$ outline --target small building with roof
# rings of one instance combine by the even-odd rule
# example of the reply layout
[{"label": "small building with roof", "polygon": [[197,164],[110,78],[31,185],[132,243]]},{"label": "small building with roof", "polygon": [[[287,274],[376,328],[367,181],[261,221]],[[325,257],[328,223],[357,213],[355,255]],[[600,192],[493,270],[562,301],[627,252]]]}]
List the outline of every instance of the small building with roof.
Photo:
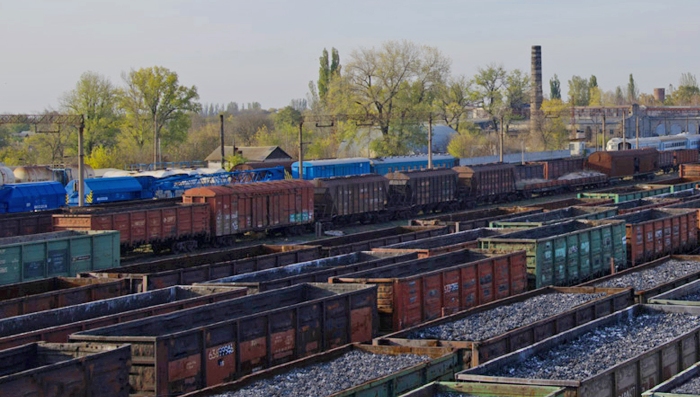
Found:
[{"label": "small building with roof", "polygon": [[[235,153],[240,155],[248,161],[257,163],[262,162],[283,162],[293,160],[293,158],[278,146],[262,146],[258,147],[235,147]],[[221,146],[219,146],[204,160],[208,162],[208,168],[223,168],[221,164]],[[225,157],[234,156],[234,150],[233,146],[224,146],[224,153]]]}]

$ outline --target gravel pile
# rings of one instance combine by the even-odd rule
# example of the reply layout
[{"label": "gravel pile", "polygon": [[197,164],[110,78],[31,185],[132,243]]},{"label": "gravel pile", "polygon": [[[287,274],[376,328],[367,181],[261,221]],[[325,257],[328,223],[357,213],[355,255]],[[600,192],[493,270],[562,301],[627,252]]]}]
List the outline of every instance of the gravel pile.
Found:
[{"label": "gravel pile", "polygon": [[502,306],[486,311],[474,314],[456,321],[422,329],[409,333],[407,339],[434,339],[458,341],[482,341],[509,331],[567,311],[574,307],[607,295],[603,293],[589,294],[574,294],[554,292],[533,297],[526,300]]},{"label": "gravel pile", "polygon": [[617,323],[606,326],[601,326],[580,336],[574,340],[542,352],[520,363],[513,365],[505,365],[486,375],[499,376],[536,379],[579,380],[593,376],[615,365],[652,349],[697,327],[700,317],[674,313],[667,313],[650,311],[623,319]]},{"label": "gravel pile", "polygon": [[357,350],[353,350],[331,361],[311,365],[301,368],[293,369],[288,372],[266,379],[261,380],[239,390],[216,395],[216,397],[273,397],[277,396],[294,397],[325,396],[348,389],[366,382],[430,360],[429,357],[410,354],[404,355],[393,355],[373,354]]},{"label": "gravel pile", "polygon": [[685,383],[671,390],[670,393],[675,394],[696,394],[694,395],[700,394],[700,376],[696,376],[692,378]]},{"label": "gravel pile", "polygon": [[628,287],[632,287],[637,291],[644,291],[673,280],[696,272],[700,272],[700,262],[684,261],[679,261],[673,259],[652,268],[630,274],[619,276],[607,281],[600,282],[595,284],[596,287],[621,288]]},{"label": "gravel pile", "polygon": [[700,292],[695,292],[683,296],[679,298],[678,299],[678,300],[685,301],[700,301]]}]

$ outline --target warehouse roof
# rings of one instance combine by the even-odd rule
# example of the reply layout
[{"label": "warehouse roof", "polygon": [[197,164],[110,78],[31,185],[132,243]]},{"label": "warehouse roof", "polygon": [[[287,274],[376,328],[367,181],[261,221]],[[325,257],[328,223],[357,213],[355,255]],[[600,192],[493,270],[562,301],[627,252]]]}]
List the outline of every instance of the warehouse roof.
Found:
[{"label": "warehouse roof", "polygon": [[[246,160],[254,162],[274,161],[285,160],[290,160],[293,158],[278,146],[262,146],[260,147],[236,147],[236,152],[241,154]],[[210,155],[205,158],[205,161],[216,161],[221,159],[221,146],[218,146]],[[233,146],[224,146],[224,152],[225,156],[233,156]]]}]

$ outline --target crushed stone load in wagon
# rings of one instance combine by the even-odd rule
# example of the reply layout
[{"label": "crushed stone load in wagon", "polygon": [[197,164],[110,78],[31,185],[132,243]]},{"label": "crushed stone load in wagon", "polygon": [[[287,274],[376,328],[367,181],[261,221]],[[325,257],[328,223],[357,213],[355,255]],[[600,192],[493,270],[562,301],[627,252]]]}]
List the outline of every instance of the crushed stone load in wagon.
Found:
[{"label": "crushed stone load in wagon", "polygon": [[533,379],[555,379],[559,380],[584,379],[597,375],[607,369],[659,346],[696,328],[700,317],[685,314],[656,312],[651,311],[628,317],[611,325],[602,325],[566,343],[544,351],[514,365],[505,365],[485,375]]},{"label": "crushed stone load in wagon", "polygon": [[566,174],[558,178],[558,180],[570,180],[591,177],[603,177],[606,175],[604,174],[599,172],[593,171],[577,171],[579,172],[574,172]]},{"label": "crushed stone load in wagon", "polygon": [[409,333],[407,339],[432,339],[462,341],[482,341],[520,327],[526,326],[535,322],[567,311],[574,307],[607,295],[603,293],[588,294],[578,293],[564,293],[554,292],[538,296],[471,315],[456,321],[422,329]]},{"label": "crushed stone load in wagon", "polygon": [[692,378],[687,380],[686,382],[676,387],[669,392],[671,394],[685,394],[696,395],[700,394],[700,376],[697,375]]},{"label": "crushed stone load in wagon", "polygon": [[371,380],[376,379],[415,365],[429,361],[430,357],[411,354],[393,355],[375,354],[354,350],[343,355],[333,360],[293,369],[289,371],[270,378],[260,380],[239,390],[216,395],[211,397],[257,397],[280,396],[290,397],[327,396],[354,387]]},{"label": "crushed stone load in wagon", "polygon": [[677,300],[684,301],[691,301],[695,302],[700,301],[700,292],[696,291],[697,292],[690,293],[683,296],[677,299]]},{"label": "crushed stone load in wagon", "polygon": [[622,275],[594,284],[595,287],[612,288],[619,288],[632,287],[637,291],[643,291],[651,289],[657,286],[696,272],[700,272],[700,262],[690,261],[683,261],[672,259],[659,265],[646,269],[628,274]]}]

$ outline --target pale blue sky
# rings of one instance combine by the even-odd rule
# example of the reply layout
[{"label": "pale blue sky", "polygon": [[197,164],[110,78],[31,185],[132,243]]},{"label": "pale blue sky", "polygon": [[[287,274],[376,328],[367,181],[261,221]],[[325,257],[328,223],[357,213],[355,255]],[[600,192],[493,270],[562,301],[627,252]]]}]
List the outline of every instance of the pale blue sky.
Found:
[{"label": "pale blue sky", "polygon": [[625,85],[631,72],[642,92],[651,92],[653,88],[676,84],[682,72],[700,73],[700,0],[633,1],[499,0],[368,1],[272,0],[110,0],[0,0],[0,113],[30,113],[58,107],[58,98],[73,87],[82,73],[90,70],[102,74],[120,86],[122,72],[160,64],[178,73],[182,84],[197,86],[202,103],[260,102],[264,108],[287,106],[292,98],[306,98],[308,82],[317,79],[319,57],[324,47],[339,49],[342,64],[353,49],[376,46],[387,40],[408,40],[437,47],[452,60],[452,74],[473,76],[478,67],[497,62],[508,69],[520,68],[529,73],[531,45],[542,45],[545,95],[549,79],[557,72],[566,94],[566,82],[573,74],[587,77],[594,73],[604,91]]}]

